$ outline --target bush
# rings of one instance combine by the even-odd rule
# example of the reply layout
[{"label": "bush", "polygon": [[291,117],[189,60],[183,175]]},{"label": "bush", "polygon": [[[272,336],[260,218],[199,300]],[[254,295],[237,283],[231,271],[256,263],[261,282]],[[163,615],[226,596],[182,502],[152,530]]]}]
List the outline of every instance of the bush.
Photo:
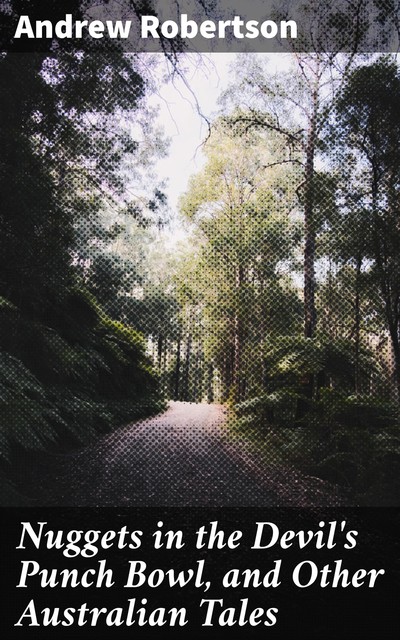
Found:
[{"label": "bush", "polygon": [[88,444],[100,435],[126,422],[156,413],[165,406],[158,390],[158,381],[145,354],[145,345],[142,336],[132,328],[110,319],[98,306],[94,298],[84,290],[73,288],[64,295],[56,308],[42,310],[40,319],[30,317],[4,298],[0,299],[0,460],[6,465],[12,463],[21,451],[39,452],[51,449],[59,451]]},{"label": "bush", "polygon": [[[317,397],[308,398],[295,387],[281,387],[269,393],[265,393],[237,404],[235,408],[235,427],[243,431],[264,450],[269,460],[295,466],[305,473],[342,485],[353,492],[354,499],[365,504],[374,504],[374,500],[386,504],[397,504],[400,497],[400,438],[398,434],[398,405],[371,396],[349,395],[339,389],[321,388]],[[299,420],[299,405],[307,408]]]}]

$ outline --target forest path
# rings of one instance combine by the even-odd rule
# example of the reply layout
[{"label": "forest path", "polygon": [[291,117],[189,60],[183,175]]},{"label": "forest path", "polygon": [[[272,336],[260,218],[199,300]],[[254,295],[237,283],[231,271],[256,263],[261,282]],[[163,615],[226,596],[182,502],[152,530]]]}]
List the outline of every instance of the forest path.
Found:
[{"label": "forest path", "polygon": [[55,456],[44,464],[39,475],[43,489],[39,494],[46,504],[76,506],[260,506],[291,506],[336,505],[342,502],[333,487],[317,479],[304,476],[293,470],[282,468],[268,468],[241,436],[232,436],[226,424],[227,409],[220,405],[172,402],[165,413],[121,428],[103,438],[99,442],[76,453],[64,456]]}]

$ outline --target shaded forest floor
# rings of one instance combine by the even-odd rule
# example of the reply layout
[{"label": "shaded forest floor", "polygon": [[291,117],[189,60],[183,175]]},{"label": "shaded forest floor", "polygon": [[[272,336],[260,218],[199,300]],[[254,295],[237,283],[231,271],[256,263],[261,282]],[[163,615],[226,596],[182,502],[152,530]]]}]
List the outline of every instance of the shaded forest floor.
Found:
[{"label": "shaded forest floor", "polygon": [[219,405],[171,402],[167,411],[155,417],[126,426],[108,435],[92,446],[66,455],[47,455],[20,465],[23,470],[20,485],[22,492],[32,496],[28,502],[34,506],[193,506],[296,506],[301,507],[346,505],[346,498],[337,487],[317,478],[303,475],[293,469],[282,466],[266,467],[265,463],[241,436],[232,433],[227,426],[227,409]]}]

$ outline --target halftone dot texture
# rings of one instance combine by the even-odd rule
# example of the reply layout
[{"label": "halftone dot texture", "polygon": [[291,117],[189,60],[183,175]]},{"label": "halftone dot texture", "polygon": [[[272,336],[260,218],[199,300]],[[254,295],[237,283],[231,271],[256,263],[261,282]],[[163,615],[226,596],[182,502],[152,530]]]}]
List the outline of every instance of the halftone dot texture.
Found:
[{"label": "halftone dot texture", "polygon": [[[1,254],[1,451],[6,477],[20,476],[25,465],[33,503],[108,506],[306,506],[398,503],[400,459],[398,420],[400,376],[400,156],[400,72],[394,57],[299,54],[275,71],[251,55],[241,54],[223,105],[204,146],[205,166],[192,178],[180,204],[180,220],[191,227],[190,237],[172,250],[160,244],[167,221],[164,190],[154,174],[153,159],[165,146],[145,101],[156,82],[149,59],[123,54],[111,44],[109,52],[79,52],[68,46],[56,55],[5,55],[0,62],[3,95],[0,108],[2,221]],[[85,446],[81,451],[61,456],[60,452]]]}]

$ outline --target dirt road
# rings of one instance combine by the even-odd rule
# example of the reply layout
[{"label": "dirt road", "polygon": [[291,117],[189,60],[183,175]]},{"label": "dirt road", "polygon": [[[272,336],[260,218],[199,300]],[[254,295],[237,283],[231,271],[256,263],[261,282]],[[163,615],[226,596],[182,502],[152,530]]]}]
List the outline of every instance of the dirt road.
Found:
[{"label": "dirt road", "polygon": [[250,451],[246,441],[238,437],[232,438],[226,425],[226,409],[218,405],[173,402],[164,414],[117,430],[93,446],[68,456],[54,456],[41,464],[40,472],[30,482],[42,484],[40,499],[42,504],[77,506],[256,506],[327,506],[342,504],[342,499],[334,488],[315,478],[306,477],[287,468],[267,468],[254,451]]}]

